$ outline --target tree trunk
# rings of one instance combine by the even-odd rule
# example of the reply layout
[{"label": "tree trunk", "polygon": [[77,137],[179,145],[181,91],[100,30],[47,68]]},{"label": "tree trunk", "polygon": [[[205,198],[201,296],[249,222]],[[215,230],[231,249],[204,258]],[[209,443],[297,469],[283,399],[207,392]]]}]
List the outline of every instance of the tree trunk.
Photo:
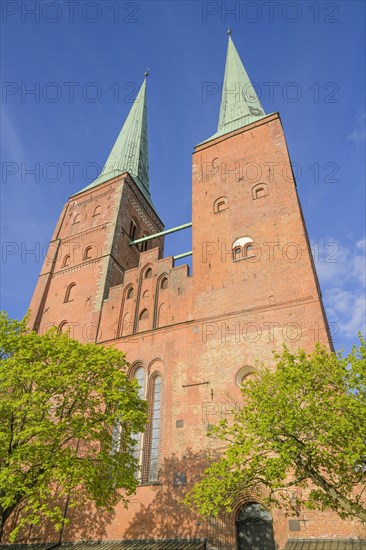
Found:
[{"label": "tree trunk", "polygon": [[363,521],[366,521],[366,510],[359,504],[351,501],[343,496],[319,474],[315,471],[305,465],[305,470],[314,483],[320,487],[336,501],[339,503],[340,507],[344,509],[347,512],[357,517]]},{"label": "tree trunk", "polygon": [[14,506],[4,509],[0,506],[0,542],[3,542],[4,529],[5,525],[11,514],[14,510],[16,506],[15,504]]},{"label": "tree trunk", "polygon": [[366,509],[356,502],[353,502],[346,498],[337,490],[319,473],[308,465],[306,461],[299,455],[298,458],[294,459],[295,463],[305,472],[306,476],[312,480],[314,484],[322,489],[335,500],[344,511],[360,519],[365,522],[366,520]]},{"label": "tree trunk", "polygon": [[2,507],[0,507],[0,542],[2,542],[3,533],[4,525],[5,525],[4,514]]}]

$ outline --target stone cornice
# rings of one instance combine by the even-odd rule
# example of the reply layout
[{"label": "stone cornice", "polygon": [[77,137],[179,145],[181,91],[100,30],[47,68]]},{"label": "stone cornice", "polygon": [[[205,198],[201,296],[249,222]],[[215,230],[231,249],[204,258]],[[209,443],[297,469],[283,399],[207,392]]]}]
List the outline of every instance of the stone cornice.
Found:
[{"label": "stone cornice", "polygon": [[101,262],[99,261],[104,257],[101,257],[78,265],[68,268],[62,269],[62,270],[55,273],[54,274],[54,278],[59,277],[79,270],[88,267],[93,264],[97,263]]},{"label": "stone cornice", "polygon": [[98,194],[92,195],[86,199],[79,202],[76,200],[70,200],[69,202],[71,206],[81,206],[83,207],[90,203],[100,199],[101,198],[107,196],[105,195],[110,195],[109,200],[112,196],[112,192],[116,189],[110,188],[109,189],[103,192]]},{"label": "stone cornice", "polygon": [[63,242],[64,243],[74,240],[82,235],[85,235],[96,232],[106,229],[107,225],[110,225],[110,222],[105,222],[105,223],[101,225],[94,228],[88,229],[85,230],[75,234],[68,237],[62,237],[61,240],[62,240],[61,247]]}]

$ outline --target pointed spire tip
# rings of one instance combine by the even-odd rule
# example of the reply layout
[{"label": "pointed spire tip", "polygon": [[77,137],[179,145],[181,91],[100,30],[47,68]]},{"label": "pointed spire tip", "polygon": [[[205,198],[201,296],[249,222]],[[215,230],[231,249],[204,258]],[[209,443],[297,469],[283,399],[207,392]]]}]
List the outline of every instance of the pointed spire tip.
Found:
[{"label": "pointed spire tip", "polygon": [[149,188],[148,151],[147,118],[146,95],[146,78],[149,68],[146,66],[145,78],[127,116],[120,132],[101,172],[97,179],[83,190],[94,187],[111,179],[125,172],[129,173],[148,201],[152,206]]},{"label": "pointed spire tip", "polygon": [[[231,38],[231,29],[228,28],[227,33],[229,38],[228,43],[225,71],[218,128],[218,133],[223,134],[238,128],[244,126],[265,116],[263,108]],[[231,91],[240,85],[241,89],[246,90],[245,94],[240,94],[234,99]]]},{"label": "pointed spire tip", "polygon": [[227,34],[230,40],[232,32],[232,31],[230,27],[229,26],[227,30]]}]

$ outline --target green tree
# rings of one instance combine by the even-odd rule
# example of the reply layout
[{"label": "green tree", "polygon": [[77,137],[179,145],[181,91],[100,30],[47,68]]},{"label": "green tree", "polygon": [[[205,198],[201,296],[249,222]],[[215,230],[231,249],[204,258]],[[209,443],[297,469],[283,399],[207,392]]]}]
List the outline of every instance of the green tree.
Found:
[{"label": "green tree", "polygon": [[26,327],[27,320],[14,321],[1,311],[0,316],[0,539],[7,521],[16,507],[21,508],[20,520],[10,536],[13,541],[22,525],[39,524],[46,516],[59,530],[63,523],[65,500],[71,508],[93,502],[96,506],[110,509],[121,499],[126,505],[130,496],[135,492],[138,482],[135,474],[137,465],[133,455],[134,439],[132,433],[143,431],[146,421],[146,403],[139,398],[135,381],[129,381],[126,372],[127,365],[124,354],[112,347],[105,348],[92,344],[84,345],[53,329],[43,335],[28,331]]},{"label": "green tree", "polygon": [[366,521],[365,495],[366,443],[366,355],[365,341],[360,337],[360,348],[354,348],[347,357],[330,352],[319,344],[310,356],[300,350],[295,356],[285,347],[282,354],[275,354],[276,368],[271,370],[258,366],[258,374],[243,381],[243,405],[231,422],[222,421],[207,434],[222,441],[222,451],[206,470],[203,477],[186,496],[185,502],[190,507],[197,508],[202,515],[216,515],[223,511],[231,511],[233,502],[240,496],[262,487],[267,505],[277,505],[289,512],[302,506],[312,509],[333,509],[342,517],[356,517]]}]

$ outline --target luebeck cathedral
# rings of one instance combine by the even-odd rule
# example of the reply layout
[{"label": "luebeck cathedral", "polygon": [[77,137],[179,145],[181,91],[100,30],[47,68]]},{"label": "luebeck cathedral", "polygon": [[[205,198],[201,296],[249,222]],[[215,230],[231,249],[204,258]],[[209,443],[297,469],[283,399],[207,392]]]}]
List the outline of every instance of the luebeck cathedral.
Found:
[{"label": "luebeck cathedral", "polygon": [[[228,417],[241,402],[240,388],[243,378],[252,372],[257,361],[274,366],[273,350],[281,350],[284,340],[293,351],[301,347],[310,353],[318,340],[332,347],[319,286],[279,113],[265,114],[229,34],[223,91],[217,132],[194,148],[192,176],[192,251],[176,257],[164,255],[164,227],[151,197],[149,184],[146,91],[146,78],[98,179],[71,197],[64,207],[51,240],[51,245],[30,305],[33,329],[42,332],[55,323],[61,330],[69,329],[73,338],[114,346],[127,353],[131,377],[137,377],[141,395],[149,402],[149,421],[145,433],[137,435],[136,453],[140,466],[141,484],[127,509],[118,505],[112,514],[98,510],[68,511],[71,521],[62,534],[62,541],[47,528],[24,539],[28,549],[43,541],[42,548],[73,545],[74,550],[86,550],[97,545],[100,550],[144,549],[167,550],[269,550],[366,549],[365,527],[359,520],[341,520],[335,513],[303,510],[288,518],[281,509],[266,510],[261,503],[262,489],[238,499],[231,514],[204,520],[180,504],[183,496],[200,477],[208,456],[215,452],[215,442],[207,436],[208,426]],[[174,265],[177,258],[192,254],[192,275],[187,265]],[[248,170],[260,167],[260,178],[248,177]]]}]

